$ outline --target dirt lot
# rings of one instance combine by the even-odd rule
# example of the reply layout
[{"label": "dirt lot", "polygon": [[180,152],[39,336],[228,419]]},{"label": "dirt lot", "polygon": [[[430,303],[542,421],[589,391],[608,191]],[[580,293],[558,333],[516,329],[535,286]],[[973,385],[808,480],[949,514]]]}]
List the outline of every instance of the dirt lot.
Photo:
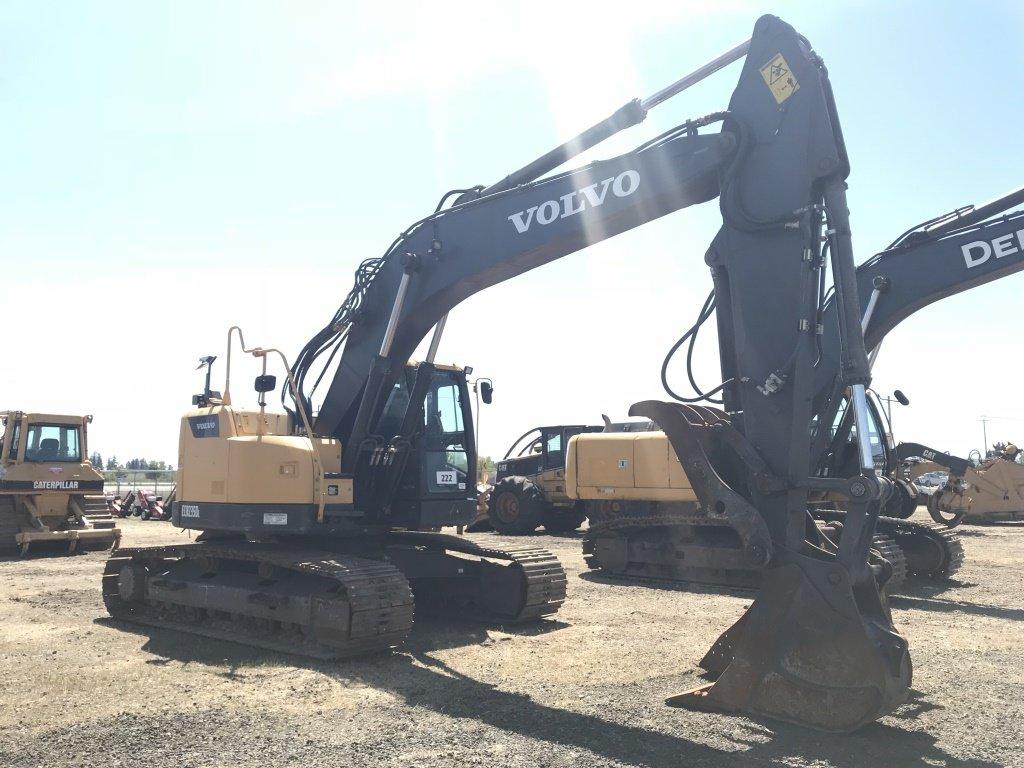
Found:
[{"label": "dirt lot", "polygon": [[[700,683],[694,665],[718,634],[739,615],[751,598],[740,593],[722,595],[611,582],[588,575],[580,552],[579,535],[544,538],[569,570],[570,597],[555,620],[519,629],[420,621],[405,649],[393,655],[345,663],[310,662],[162,630],[147,630],[105,620],[98,586],[104,555],[0,561],[0,766],[204,767],[209,766],[464,766],[842,766],[1024,766],[1024,718],[1022,652],[1024,609],[1024,527],[963,528],[968,560],[957,581],[939,588],[917,585],[910,596],[894,599],[897,625],[910,639],[915,666],[915,699],[896,713],[850,737],[828,736],[770,722],[687,712],[662,705],[665,696]],[[181,540],[186,535],[161,522],[125,521],[125,544],[140,545]]]}]

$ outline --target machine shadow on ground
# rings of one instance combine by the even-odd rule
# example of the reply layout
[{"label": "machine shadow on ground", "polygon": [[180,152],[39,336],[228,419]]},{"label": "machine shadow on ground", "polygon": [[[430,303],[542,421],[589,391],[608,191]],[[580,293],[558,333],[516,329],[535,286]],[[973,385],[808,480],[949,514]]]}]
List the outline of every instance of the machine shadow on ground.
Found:
[{"label": "machine shadow on ground", "polygon": [[[184,663],[222,664],[227,662],[237,667],[264,665],[270,660],[279,661],[282,665],[306,666],[302,657],[236,644],[228,641],[194,635],[165,628],[132,623],[105,616],[94,619],[94,623],[121,631],[147,638],[141,650],[162,657],[162,661],[149,663],[166,663],[171,660]],[[443,610],[418,614],[413,628],[403,648],[420,653],[460,648],[493,642],[488,630],[496,630],[508,635],[532,637],[559,631],[569,626],[565,622],[550,619],[521,625],[511,625],[473,621],[445,616]],[[350,664],[352,661],[339,661],[335,664]],[[386,658],[369,656],[362,659]]]},{"label": "machine shadow on ground", "polygon": [[[855,735],[838,736],[773,722],[757,722],[736,718],[727,726],[731,732],[737,723],[750,737],[731,736],[736,749],[721,749],[657,730],[619,723],[590,714],[549,707],[515,691],[506,691],[461,674],[444,663],[425,654],[412,652],[396,656],[390,663],[360,668],[360,679],[367,684],[400,695],[410,707],[425,708],[447,716],[474,720],[509,733],[553,744],[590,751],[606,759],[649,768],[674,768],[692,762],[706,762],[724,766],[746,766],[756,761],[772,763],[797,755],[831,765],[857,767],[879,764],[871,755],[884,749],[886,764],[906,768],[939,764],[961,768],[995,768],[999,764],[987,761],[956,759],[937,746],[936,739],[928,734],[874,722]],[[923,702],[909,702],[908,719],[933,706]],[[661,700],[651,700],[644,707],[663,707]],[[701,729],[706,732],[710,724],[702,721]]]},{"label": "machine shadow on ground", "polygon": [[[729,717],[717,723],[734,743],[725,750],[656,729],[628,725],[591,714],[548,706],[522,693],[502,689],[493,684],[467,676],[431,655],[432,651],[485,643],[489,639],[486,626],[431,617],[419,620],[405,647],[392,655],[379,655],[335,662],[310,660],[161,629],[133,625],[107,618],[96,622],[148,638],[141,649],[156,656],[147,663],[160,667],[174,662],[228,667],[221,675],[231,679],[247,668],[274,666],[306,669],[342,682],[357,681],[400,697],[407,706],[455,718],[472,720],[507,733],[555,745],[589,751],[605,759],[648,768],[674,768],[693,761],[723,766],[746,766],[752,762],[781,763],[796,755],[834,766],[857,768],[873,767],[884,754],[885,764],[907,768],[929,768],[937,763],[951,768],[1000,768],[998,763],[981,760],[961,760],[943,751],[930,734],[877,722],[852,735],[825,734],[782,723]],[[913,690],[911,700],[891,716],[894,720],[911,722],[923,712],[940,708]],[[527,627],[500,627],[506,633],[532,635],[554,632],[568,625],[551,620]],[[640,690],[637,695],[650,698],[639,705],[644,709],[663,707],[662,693]],[[697,727],[707,733],[719,716],[701,715]],[[693,683],[683,677],[677,687]],[[688,715],[679,713],[680,723]],[[595,697],[603,695],[597,687]]]},{"label": "machine shadow on ground", "polygon": [[[695,582],[649,579],[633,577],[609,575],[597,570],[590,570],[579,573],[579,578],[590,583],[626,586],[636,586],[665,591],[695,594],[711,594],[753,599],[757,593],[756,589],[705,584]],[[890,595],[890,600],[896,607],[898,599],[907,598],[906,605],[900,607],[915,607],[918,601],[926,600],[953,590],[968,589],[978,586],[974,583],[951,579],[939,582],[911,577],[902,585],[898,594]],[[948,603],[953,601],[938,601]]]},{"label": "machine shadow on ground", "polygon": [[1024,609],[1012,608],[947,599],[939,599],[932,597],[918,596],[911,594],[901,594],[890,597],[890,603],[893,608],[945,613],[961,613],[1018,621],[1024,620]]}]

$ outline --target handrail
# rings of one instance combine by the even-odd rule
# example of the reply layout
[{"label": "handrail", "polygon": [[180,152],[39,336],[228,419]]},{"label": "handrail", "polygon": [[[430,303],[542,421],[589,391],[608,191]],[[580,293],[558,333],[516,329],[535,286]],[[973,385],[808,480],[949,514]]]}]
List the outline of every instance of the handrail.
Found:
[{"label": "handrail", "polygon": [[[298,389],[292,374],[289,362],[283,352],[276,348],[246,347],[242,330],[239,326],[232,326],[228,332],[225,387],[223,395],[223,402],[230,405],[231,341],[233,332],[237,330],[241,351],[263,360],[264,372],[266,371],[266,355],[275,353],[280,359],[284,367],[290,389],[295,399],[296,407],[312,449],[312,457],[315,470],[314,491],[318,507],[317,518],[321,523],[324,517],[325,501],[323,490],[325,486],[325,474],[317,446],[314,441],[314,434],[302,400],[298,395]],[[263,419],[259,421],[261,434]],[[261,415],[264,408],[261,404]]]}]

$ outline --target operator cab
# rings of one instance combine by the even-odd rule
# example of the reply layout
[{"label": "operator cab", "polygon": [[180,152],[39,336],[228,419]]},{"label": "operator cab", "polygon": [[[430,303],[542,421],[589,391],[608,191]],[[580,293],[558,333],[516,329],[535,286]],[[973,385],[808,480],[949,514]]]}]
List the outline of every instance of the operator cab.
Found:
[{"label": "operator cab", "polygon": [[[857,439],[857,428],[853,421],[853,413],[849,406],[849,397],[844,397],[831,427],[831,448],[824,458],[825,476],[846,477],[853,477],[860,473],[859,466]],[[890,424],[874,390],[867,390],[868,420],[868,435],[876,474],[887,475],[893,471],[893,453],[895,446]],[[899,397],[901,404],[904,398]]]},{"label": "operator cab", "polygon": [[[604,426],[578,425],[553,425],[533,428],[516,440],[507,452],[503,460],[498,463],[496,481],[509,476],[522,476],[526,477],[546,471],[564,469],[566,450],[570,439],[577,434],[603,431]],[[513,458],[512,453],[521,446],[519,451]]]},{"label": "operator cab", "polygon": [[[394,448],[401,447],[409,452],[390,508],[381,511],[392,525],[411,528],[431,528],[468,523],[476,512],[475,480],[477,456],[473,432],[473,419],[467,382],[467,368],[436,364],[422,370],[429,373],[429,380],[424,383],[417,381],[421,364],[409,363],[392,387],[373,432]],[[365,507],[376,507],[373,497],[387,490],[379,480],[383,477],[371,471],[378,481],[368,486],[357,487],[357,506],[362,506],[364,494],[368,496]],[[382,459],[366,449],[360,460],[369,464]],[[411,422],[412,428],[408,437],[403,432]]]},{"label": "operator cab", "polygon": [[91,421],[91,417],[70,417],[41,414],[26,414],[19,412],[7,412],[2,415],[5,429],[0,442],[0,458],[7,463],[45,463],[54,464],[65,463],[82,464],[84,455],[84,424]]}]

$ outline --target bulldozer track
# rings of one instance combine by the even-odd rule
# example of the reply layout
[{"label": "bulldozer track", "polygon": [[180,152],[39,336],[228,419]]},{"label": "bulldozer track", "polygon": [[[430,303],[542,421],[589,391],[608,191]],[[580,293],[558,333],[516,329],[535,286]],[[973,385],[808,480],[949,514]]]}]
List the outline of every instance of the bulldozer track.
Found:
[{"label": "bulldozer track", "polygon": [[20,531],[18,520],[18,514],[12,497],[0,497],[0,552],[6,553],[16,550],[18,546],[15,537]]},{"label": "bulldozer track", "polygon": [[[414,608],[408,580],[394,566],[381,561],[320,551],[259,544],[230,545],[199,543],[186,545],[118,550],[108,561],[103,577],[103,599],[110,615],[119,619],[313,658],[338,659],[388,650],[402,643],[412,628]],[[216,590],[217,575],[191,589],[188,579],[177,579],[173,566],[188,562],[201,564],[207,561],[245,564],[276,573],[279,583],[297,575],[306,577],[300,585],[318,587],[315,596],[272,589],[272,577],[252,578],[241,583],[246,599],[231,605],[203,606],[202,596]],[[123,570],[142,566],[159,577],[148,579],[142,600],[125,600]],[[237,585],[237,570],[224,576],[225,583]],[[182,599],[198,592],[200,600]]]},{"label": "bulldozer track", "polygon": [[99,495],[88,495],[81,498],[81,503],[85,518],[96,528],[102,529],[113,528],[116,526],[116,522],[107,505],[105,496]]},{"label": "bulldozer track", "polygon": [[387,538],[389,544],[418,546],[459,553],[504,562],[520,573],[520,596],[509,604],[516,606],[509,610],[489,610],[486,604],[479,605],[483,612],[501,620],[514,623],[530,621],[557,612],[565,599],[567,583],[565,572],[557,558],[549,551],[539,547],[523,546],[504,549],[485,546],[467,538],[447,534],[416,532],[391,532]]}]

